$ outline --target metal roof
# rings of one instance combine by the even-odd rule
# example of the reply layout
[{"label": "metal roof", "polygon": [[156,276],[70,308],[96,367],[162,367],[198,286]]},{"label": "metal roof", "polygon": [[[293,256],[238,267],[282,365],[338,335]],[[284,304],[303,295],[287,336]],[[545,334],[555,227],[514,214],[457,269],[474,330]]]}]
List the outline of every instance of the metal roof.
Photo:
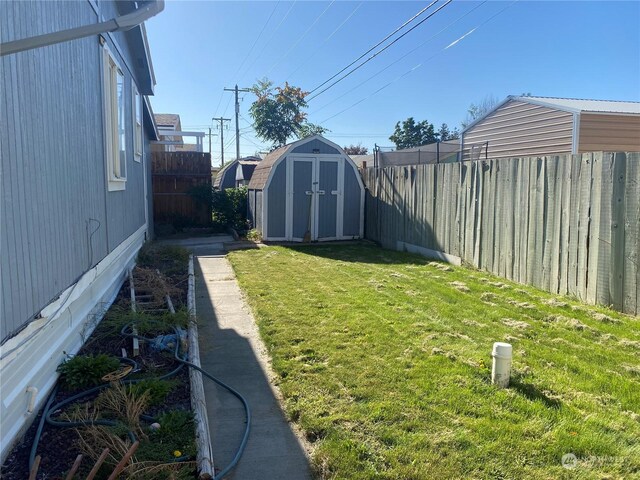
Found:
[{"label": "metal roof", "polygon": [[626,101],[583,99],[562,98],[552,97],[518,96],[511,96],[510,99],[529,103],[533,103],[574,113],[587,112],[609,113],[616,114],[640,114],[640,102]]}]

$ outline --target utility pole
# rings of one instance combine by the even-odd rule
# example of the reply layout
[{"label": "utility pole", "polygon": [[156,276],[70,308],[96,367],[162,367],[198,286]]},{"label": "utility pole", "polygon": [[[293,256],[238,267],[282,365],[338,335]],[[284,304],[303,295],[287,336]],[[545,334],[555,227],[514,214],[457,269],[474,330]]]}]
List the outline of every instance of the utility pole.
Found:
[{"label": "utility pole", "polygon": [[239,89],[237,83],[234,88],[224,88],[225,91],[235,91],[235,112],[236,134],[236,158],[239,159],[240,157],[240,143],[239,120],[239,107],[238,92],[250,92],[250,89],[242,88]]},{"label": "utility pole", "polygon": [[221,142],[221,166],[224,166],[224,137],[223,133],[224,129],[224,122],[226,121],[230,121],[231,119],[220,117],[215,118],[215,117],[211,120],[220,122],[220,127],[219,125],[220,130]]},{"label": "utility pole", "polygon": [[213,128],[209,127],[209,133],[204,135],[209,136],[209,153],[212,154],[212,137],[218,135],[212,133],[212,129]]}]

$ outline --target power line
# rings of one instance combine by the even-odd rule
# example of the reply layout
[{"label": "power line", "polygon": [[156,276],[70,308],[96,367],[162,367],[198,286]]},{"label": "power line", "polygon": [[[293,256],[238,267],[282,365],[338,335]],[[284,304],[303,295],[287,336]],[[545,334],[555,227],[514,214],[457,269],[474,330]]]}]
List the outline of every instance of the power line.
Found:
[{"label": "power line", "polygon": [[426,44],[438,36],[453,25],[489,1],[485,0],[455,20],[446,26],[438,32],[420,44],[415,48],[411,50],[404,55],[369,77],[341,95],[335,98],[316,110],[314,110],[314,114],[315,114],[352,92],[379,75],[408,56],[421,48]]},{"label": "power line", "polygon": [[308,93],[313,93],[324,85],[356,63],[399,31],[407,25],[412,22],[421,15],[433,5],[440,0],[435,0],[430,4],[421,10],[416,14],[405,22],[395,30],[389,34],[382,40],[365,52],[359,57],[322,83]]},{"label": "power line", "polygon": [[280,59],[274,63],[268,71],[267,71],[265,75],[268,76],[271,71],[295,49],[298,45],[306,36],[316,24],[324,15],[333,4],[336,0],[332,0],[331,2],[306,30],[303,35],[298,38],[298,39]]},{"label": "power line", "polygon": [[257,60],[257,59],[261,58],[262,54],[268,45],[274,37],[276,33],[287,18],[297,2],[297,0],[295,0],[291,5],[289,9],[273,31],[271,35],[267,41],[263,44],[262,48],[256,57],[253,61],[246,69],[239,78],[243,78],[249,71],[253,66]]},{"label": "power line", "polygon": [[391,85],[402,78],[410,74],[421,67],[427,62],[431,60],[459,42],[489,22],[519,1],[520,0],[514,0],[514,1],[493,15],[477,26],[472,29],[449,44],[444,48],[433,55],[423,62],[415,66],[373,92],[366,97],[320,122],[320,124],[326,122],[347,111],[365,101]]},{"label": "power line", "polygon": [[292,76],[304,66],[308,64],[311,59],[315,57],[322,47],[339,31],[364,3],[362,0],[356,7],[330,35],[315,49],[313,53],[309,54],[305,60],[293,71],[285,78],[289,78]]},{"label": "power line", "polygon": [[307,102],[315,98],[325,92],[350,75],[359,69],[367,63],[383,52],[395,43],[412,31],[448,5],[453,1],[451,0],[447,0],[445,3],[415,25],[381,49],[373,54],[363,62],[350,70],[348,72],[325,88],[308,99]]},{"label": "power line", "polygon": [[238,74],[253,51],[258,41],[261,37],[270,21],[274,14],[280,3],[281,2],[277,2],[268,18],[264,24],[260,32],[246,55],[234,75],[235,78],[238,78]]}]

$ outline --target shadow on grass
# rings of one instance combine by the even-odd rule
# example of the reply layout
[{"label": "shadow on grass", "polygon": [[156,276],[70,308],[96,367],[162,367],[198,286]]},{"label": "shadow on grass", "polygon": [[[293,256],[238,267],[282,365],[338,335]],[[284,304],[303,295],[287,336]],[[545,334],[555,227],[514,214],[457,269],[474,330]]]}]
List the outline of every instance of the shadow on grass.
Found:
[{"label": "shadow on grass", "polygon": [[511,378],[509,388],[516,391],[531,401],[540,401],[547,407],[557,409],[561,407],[562,403],[558,400],[547,395],[535,385],[523,381],[521,377],[516,376]]}]

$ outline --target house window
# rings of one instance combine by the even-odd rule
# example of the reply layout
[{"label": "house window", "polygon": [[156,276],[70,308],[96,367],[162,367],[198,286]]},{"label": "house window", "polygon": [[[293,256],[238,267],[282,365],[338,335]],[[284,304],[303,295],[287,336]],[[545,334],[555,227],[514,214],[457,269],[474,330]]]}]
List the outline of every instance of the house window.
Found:
[{"label": "house window", "polygon": [[104,70],[104,98],[106,153],[108,180],[108,189],[112,191],[125,189],[126,181],[126,148],[125,125],[125,100],[124,75],[122,70],[106,45],[103,50]]},{"label": "house window", "polygon": [[133,107],[132,109],[133,113],[134,155],[134,160],[141,163],[142,153],[142,145],[143,141],[142,136],[142,124],[141,97],[132,79],[133,103]]}]

